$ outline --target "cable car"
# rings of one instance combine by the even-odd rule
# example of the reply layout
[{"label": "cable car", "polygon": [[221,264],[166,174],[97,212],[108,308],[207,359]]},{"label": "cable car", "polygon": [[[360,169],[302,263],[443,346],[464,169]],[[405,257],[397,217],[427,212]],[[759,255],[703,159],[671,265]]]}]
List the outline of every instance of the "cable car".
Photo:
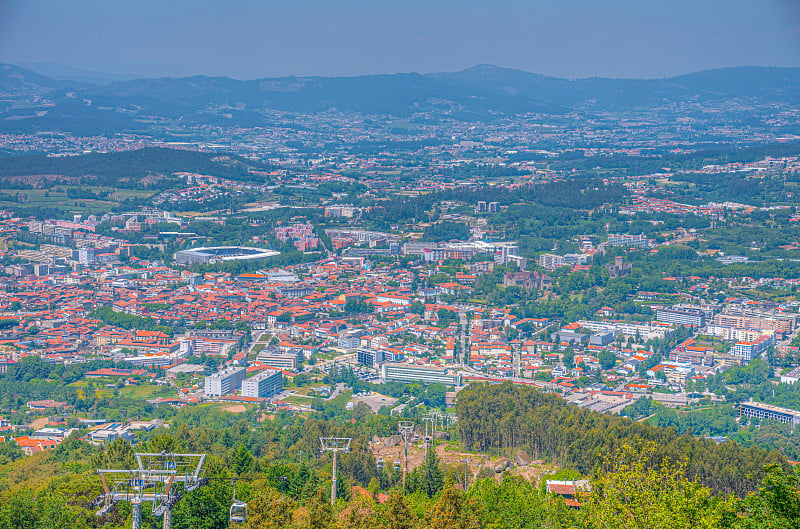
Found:
[{"label": "cable car", "polygon": [[230,509],[229,516],[230,522],[237,523],[242,523],[246,521],[247,513],[247,504],[244,502],[236,499],[236,477],[233,480],[233,503]]},{"label": "cable car", "polygon": [[384,461],[382,458],[378,458],[377,461],[376,465],[378,470],[383,470],[384,466]]},{"label": "cable car", "polygon": [[394,470],[397,471],[401,470],[402,466],[402,464],[400,460],[396,460],[395,462],[394,460]]},{"label": "cable car", "polygon": [[247,513],[247,503],[235,499],[230,509],[230,513],[229,520],[234,523],[242,523],[246,521]]}]

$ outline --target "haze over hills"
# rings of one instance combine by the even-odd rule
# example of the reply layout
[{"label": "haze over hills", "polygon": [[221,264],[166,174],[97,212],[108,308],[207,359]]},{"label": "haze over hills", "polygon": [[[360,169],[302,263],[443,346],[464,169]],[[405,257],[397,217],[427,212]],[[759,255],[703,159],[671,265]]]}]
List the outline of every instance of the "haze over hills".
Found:
[{"label": "haze over hills", "polygon": [[408,116],[418,112],[439,111],[468,120],[506,114],[537,113],[556,115],[580,108],[594,111],[626,109],[692,101],[711,102],[739,98],[752,99],[762,103],[800,104],[800,68],[742,67],[711,70],[665,79],[646,80],[593,78],[570,80],[488,65],[481,65],[460,72],[427,74],[406,73],[352,77],[284,77],[244,81],[223,77],[194,76],[177,78],[135,79],[99,85],[69,80],[56,80],[19,66],[1,65],[0,70],[0,91],[13,96],[0,106],[0,130],[8,132],[32,132],[40,130],[66,130],[79,133],[94,133],[141,129],[154,118],[182,119],[197,123],[252,126],[268,125],[264,110],[312,113],[334,109],[369,114]]}]

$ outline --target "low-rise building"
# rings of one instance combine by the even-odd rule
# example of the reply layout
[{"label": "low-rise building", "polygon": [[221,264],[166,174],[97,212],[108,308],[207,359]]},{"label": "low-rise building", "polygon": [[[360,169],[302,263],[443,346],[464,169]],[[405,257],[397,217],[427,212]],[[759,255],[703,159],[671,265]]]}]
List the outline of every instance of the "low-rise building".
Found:
[{"label": "low-rise building", "polygon": [[800,425],[800,412],[793,410],[759,402],[749,401],[751,402],[743,402],[735,405],[740,417],[743,416],[762,419],[768,419],[790,424],[794,427]]},{"label": "low-rise building", "polygon": [[435,383],[441,383],[446,385],[455,387],[461,385],[461,374],[446,369],[435,367],[401,363],[384,363],[382,367],[382,375],[385,381],[395,381],[408,383],[419,382],[424,384]]}]

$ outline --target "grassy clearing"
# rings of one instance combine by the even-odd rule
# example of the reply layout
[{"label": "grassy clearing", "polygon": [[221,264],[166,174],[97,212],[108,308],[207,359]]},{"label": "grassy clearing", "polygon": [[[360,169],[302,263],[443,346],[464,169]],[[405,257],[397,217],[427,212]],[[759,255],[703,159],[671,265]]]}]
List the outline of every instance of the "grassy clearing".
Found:
[{"label": "grassy clearing", "polygon": [[141,385],[129,385],[119,390],[119,396],[124,397],[141,400],[159,397],[166,397],[175,394],[172,388],[147,384]]}]

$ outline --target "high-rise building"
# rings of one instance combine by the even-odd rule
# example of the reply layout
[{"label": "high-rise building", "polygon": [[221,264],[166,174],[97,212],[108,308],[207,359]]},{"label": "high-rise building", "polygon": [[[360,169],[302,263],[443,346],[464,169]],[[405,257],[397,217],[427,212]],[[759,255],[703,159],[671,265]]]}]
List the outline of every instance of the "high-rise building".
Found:
[{"label": "high-rise building", "polygon": [[217,397],[230,394],[240,387],[246,376],[246,369],[243,367],[229,367],[219,372],[211,375],[205,378],[205,385],[204,392],[206,397]]},{"label": "high-rise building", "polygon": [[658,308],[656,312],[657,316],[657,321],[667,323],[673,323],[681,325],[690,325],[696,327],[703,327],[705,324],[705,313],[699,310],[685,309],[664,308]]},{"label": "high-rise building", "polygon": [[282,389],[282,371],[275,369],[268,369],[242,381],[242,396],[246,397],[261,398],[269,398],[278,394]]}]

